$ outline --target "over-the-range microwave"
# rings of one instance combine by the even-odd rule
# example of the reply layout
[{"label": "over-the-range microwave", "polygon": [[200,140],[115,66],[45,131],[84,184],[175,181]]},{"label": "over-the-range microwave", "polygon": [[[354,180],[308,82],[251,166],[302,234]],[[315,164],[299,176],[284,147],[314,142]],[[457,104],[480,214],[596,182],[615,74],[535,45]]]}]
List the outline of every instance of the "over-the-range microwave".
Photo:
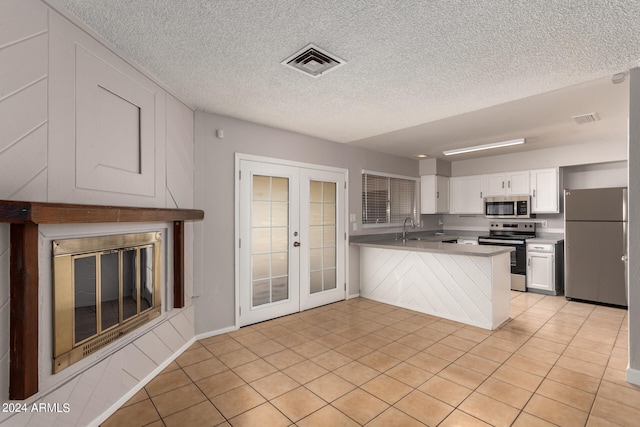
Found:
[{"label": "over-the-range microwave", "polygon": [[504,218],[509,219],[534,218],[536,214],[531,214],[531,208],[530,197],[527,195],[520,195],[516,196],[510,196],[488,197],[484,197],[484,216],[487,218]]}]

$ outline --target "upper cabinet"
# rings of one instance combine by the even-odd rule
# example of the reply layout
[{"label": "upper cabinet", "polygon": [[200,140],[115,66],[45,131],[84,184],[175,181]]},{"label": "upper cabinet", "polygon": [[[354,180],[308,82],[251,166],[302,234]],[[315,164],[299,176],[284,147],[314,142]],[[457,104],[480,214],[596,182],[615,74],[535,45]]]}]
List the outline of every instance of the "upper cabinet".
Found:
[{"label": "upper cabinet", "polygon": [[450,213],[461,214],[483,214],[483,185],[484,177],[481,175],[475,175],[473,176],[468,176],[454,177],[450,178]]},{"label": "upper cabinet", "polygon": [[436,175],[421,176],[421,214],[428,214],[449,213],[449,178]]},{"label": "upper cabinet", "polygon": [[515,172],[510,172],[484,175],[485,182],[484,191],[484,197],[512,195],[525,195],[530,193],[530,175],[529,171],[519,171]]},{"label": "upper cabinet", "polygon": [[549,169],[530,170],[531,192],[531,199],[532,203],[531,210],[532,213],[559,213],[559,168],[549,168]]},{"label": "upper cabinet", "polygon": [[[531,195],[531,213],[559,213],[559,168],[544,169],[520,171],[480,175],[453,177],[449,178],[450,197],[449,202],[449,213],[456,214],[484,214],[483,206],[484,197],[506,196],[513,195]],[[434,176],[423,177],[422,213],[447,213],[441,207],[435,208],[436,202],[433,195],[438,193],[435,189]]]}]

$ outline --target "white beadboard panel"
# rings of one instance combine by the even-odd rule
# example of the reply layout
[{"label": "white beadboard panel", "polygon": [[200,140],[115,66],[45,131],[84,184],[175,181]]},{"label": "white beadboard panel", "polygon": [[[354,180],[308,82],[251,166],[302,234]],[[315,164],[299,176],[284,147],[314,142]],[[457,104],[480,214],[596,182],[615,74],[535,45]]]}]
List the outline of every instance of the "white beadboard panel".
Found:
[{"label": "white beadboard panel", "polygon": [[194,190],[194,112],[172,96],[167,95],[166,99],[167,123],[167,186],[179,208],[193,208]]},{"label": "white beadboard panel", "polygon": [[[10,261],[9,256],[10,243],[9,239],[10,225],[2,223],[0,226],[0,283],[3,283],[0,286],[0,306],[2,306],[9,301],[9,287],[8,285],[10,277],[9,264]],[[0,329],[0,337],[3,336]],[[0,357],[2,357],[1,353]]]},{"label": "white beadboard panel", "polygon": [[2,0],[2,22],[0,26],[0,48],[43,32],[47,30],[47,7],[37,0]]},{"label": "white beadboard panel", "polygon": [[76,184],[79,188],[132,194],[153,197],[155,192],[155,147],[156,139],[155,130],[156,96],[163,96],[154,91],[155,87],[145,87],[129,77],[126,73],[112,67],[102,59],[81,46],[76,46],[75,62],[76,86]]},{"label": "white beadboard panel", "polygon": [[122,365],[121,369],[138,380],[142,380],[158,366],[150,357],[143,352],[135,345],[129,345],[121,350],[122,356]]},{"label": "white beadboard panel", "polygon": [[4,426],[13,427],[31,427],[32,423],[31,421],[35,413],[27,412],[23,412],[14,414],[8,413],[0,413],[0,425]]},{"label": "white beadboard panel", "polygon": [[[9,355],[7,351],[5,354],[0,355],[0,387],[1,385],[0,394],[0,401],[4,402],[8,401],[9,383]],[[2,331],[3,336],[2,337],[3,341],[7,340],[7,346],[9,341],[8,332],[8,327],[6,331],[4,327]],[[0,424],[3,416],[0,412]],[[8,325],[8,321],[7,323],[2,323],[2,325]]]},{"label": "white beadboard panel", "polygon": [[165,322],[153,330],[155,334],[173,351],[171,352],[176,352],[183,346],[186,341],[174,327],[171,322]]},{"label": "white beadboard panel", "polygon": [[47,202],[47,169],[43,169],[37,176],[33,178],[22,187],[10,196],[6,199],[25,201],[24,200],[40,202]]},{"label": "white beadboard panel", "polygon": [[173,352],[160,340],[156,334],[152,332],[145,334],[133,343],[137,348],[157,365],[159,365],[167,359],[172,356]]},{"label": "white beadboard panel", "polygon": [[[54,202],[125,205],[130,206],[165,207],[166,185],[166,165],[165,92],[157,85],[96,40],[55,12],[51,10],[49,24],[49,125],[48,200]],[[91,103],[91,97],[95,95],[96,85],[103,84],[107,90],[130,101],[141,109],[143,134],[140,145],[140,174],[119,170],[118,158],[110,155],[109,165],[98,165],[93,154],[100,122],[107,123],[118,114],[99,118],[84,106]],[[130,169],[130,165],[123,159],[124,169]]]},{"label": "white beadboard panel", "polygon": [[[0,49],[0,100],[4,98],[8,95],[18,91],[46,77],[47,73],[47,63],[48,35],[45,33],[40,35],[12,45]],[[14,66],[20,63],[20,67]]]},{"label": "white beadboard panel", "polygon": [[[17,193],[23,192],[33,192],[37,194],[41,193],[43,184],[41,176],[46,169],[47,161],[47,125],[42,125],[34,131],[29,134],[18,142],[0,152],[0,171],[2,171],[2,178],[0,182],[0,198],[10,199],[15,199]],[[29,186],[29,190],[24,188]]]},{"label": "white beadboard panel", "polygon": [[190,320],[187,316],[190,308],[186,308],[182,310],[181,309],[180,313],[172,317],[170,320],[171,323],[178,332],[183,338],[185,342],[193,338],[195,334],[194,329],[193,319],[192,315]]},{"label": "white beadboard panel", "polygon": [[[10,304],[8,300],[5,300],[0,306],[0,325],[9,325],[10,315]],[[9,335],[8,331],[2,331],[2,339],[0,339],[0,359],[3,358],[9,354]],[[2,287],[5,287],[4,284],[9,282],[3,282]]]},{"label": "white beadboard panel", "polygon": [[488,329],[494,329],[507,320],[510,303],[510,292],[508,282],[508,254],[499,255],[494,257],[480,257],[360,247],[361,265],[361,296]]},{"label": "white beadboard panel", "polygon": [[[19,142],[35,130],[43,125],[47,120],[47,81],[44,79],[0,101],[0,157],[9,148]],[[28,157],[23,160],[24,165],[30,160],[29,159]]]},{"label": "white beadboard panel", "polygon": [[138,365],[140,358],[138,354],[127,350],[135,348],[133,346],[129,346],[107,360],[106,367],[101,376],[94,386],[94,390],[90,400],[82,412],[77,424],[82,426],[89,425],[91,421],[98,417],[105,409],[117,401],[124,391],[122,388],[122,372],[126,369],[139,369]]},{"label": "white beadboard panel", "polygon": [[100,381],[108,367],[109,363],[108,358],[95,365],[90,369],[83,372],[79,375],[75,383],[72,391],[69,395],[69,402],[72,402],[73,410],[81,413],[82,414],[92,401],[92,396],[97,385],[99,385]]}]

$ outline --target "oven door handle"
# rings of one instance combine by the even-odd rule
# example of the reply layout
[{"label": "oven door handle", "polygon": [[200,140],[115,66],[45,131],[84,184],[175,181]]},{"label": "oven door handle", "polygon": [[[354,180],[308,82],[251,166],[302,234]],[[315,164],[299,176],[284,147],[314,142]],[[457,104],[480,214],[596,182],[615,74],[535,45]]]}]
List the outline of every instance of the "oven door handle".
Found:
[{"label": "oven door handle", "polygon": [[505,244],[509,244],[524,245],[525,243],[524,241],[518,240],[509,240],[489,239],[483,239],[479,240],[479,243],[488,243]]}]

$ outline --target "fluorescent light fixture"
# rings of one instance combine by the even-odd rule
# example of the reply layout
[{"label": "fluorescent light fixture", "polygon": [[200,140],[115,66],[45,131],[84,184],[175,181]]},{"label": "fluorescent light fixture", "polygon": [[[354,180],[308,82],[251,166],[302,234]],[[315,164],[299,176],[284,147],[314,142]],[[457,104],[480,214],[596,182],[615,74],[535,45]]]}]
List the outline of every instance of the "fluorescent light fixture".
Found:
[{"label": "fluorescent light fixture", "polygon": [[499,142],[480,145],[463,148],[443,151],[443,155],[452,155],[465,153],[489,149],[522,144],[526,143],[524,138],[519,139],[511,140]]}]

